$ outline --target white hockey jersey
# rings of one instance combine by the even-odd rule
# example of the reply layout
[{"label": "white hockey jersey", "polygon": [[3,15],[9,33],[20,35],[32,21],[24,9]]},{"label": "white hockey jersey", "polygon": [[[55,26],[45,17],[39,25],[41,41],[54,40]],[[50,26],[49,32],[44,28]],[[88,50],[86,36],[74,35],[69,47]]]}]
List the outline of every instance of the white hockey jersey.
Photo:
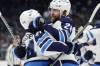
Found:
[{"label": "white hockey jersey", "polygon": [[17,57],[14,53],[14,49],[13,45],[10,45],[7,50],[6,58],[7,62],[7,64],[11,66],[16,65],[20,65],[21,61],[21,59]]},{"label": "white hockey jersey", "polygon": [[94,52],[95,50],[94,54],[95,52],[96,54],[95,62],[100,62],[100,28],[96,28],[92,29],[86,32],[86,34],[84,34],[84,36],[80,39],[78,39],[78,41],[80,44],[83,43],[87,43],[93,45],[95,45],[96,50],[95,48]]}]

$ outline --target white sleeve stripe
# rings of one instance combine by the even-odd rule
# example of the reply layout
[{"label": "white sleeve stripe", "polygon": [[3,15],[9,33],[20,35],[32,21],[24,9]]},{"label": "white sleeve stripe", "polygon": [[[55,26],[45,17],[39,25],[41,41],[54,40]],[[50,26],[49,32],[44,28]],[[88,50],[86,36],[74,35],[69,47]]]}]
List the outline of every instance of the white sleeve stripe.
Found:
[{"label": "white sleeve stripe", "polygon": [[48,39],[48,34],[46,32],[42,37],[38,39],[37,44],[40,45],[47,37]]},{"label": "white sleeve stripe", "polygon": [[65,37],[63,32],[61,31],[59,31],[59,33],[60,41],[65,42]]},{"label": "white sleeve stripe", "polygon": [[91,32],[88,32],[87,35],[88,41],[87,39],[88,42],[93,40],[94,38]]},{"label": "white sleeve stripe", "polygon": [[50,39],[48,40],[47,40],[41,48],[41,52],[44,53],[45,50],[46,52],[47,47],[48,47],[54,42]]}]

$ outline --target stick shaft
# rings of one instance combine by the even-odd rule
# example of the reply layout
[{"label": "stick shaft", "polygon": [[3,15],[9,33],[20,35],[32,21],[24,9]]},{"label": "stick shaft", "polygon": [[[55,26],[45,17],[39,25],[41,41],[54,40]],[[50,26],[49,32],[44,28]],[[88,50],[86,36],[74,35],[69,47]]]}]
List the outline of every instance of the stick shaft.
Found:
[{"label": "stick shaft", "polygon": [[14,35],[12,31],[5,18],[1,15],[0,17],[1,19],[4,23],[12,37],[13,39],[14,37]]}]

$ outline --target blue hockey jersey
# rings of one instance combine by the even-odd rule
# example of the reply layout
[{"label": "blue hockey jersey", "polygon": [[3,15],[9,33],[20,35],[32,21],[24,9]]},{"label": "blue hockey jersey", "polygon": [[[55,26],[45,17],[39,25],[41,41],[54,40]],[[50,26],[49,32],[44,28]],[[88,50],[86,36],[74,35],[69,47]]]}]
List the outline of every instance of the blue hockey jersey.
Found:
[{"label": "blue hockey jersey", "polygon": [[[69,17],[62,16],[60,20],[59,20],[54,23],[45,24],[44,27],[44,32],[42,32],[35,37],[36,39],[37,44],[41,49],[41,53],[43,54],[47,51],[49,51],[56,52],[54,51],[58,52],[62,52],[66,53],[70,50],[69,49],[71,50],[72,45],[71,42],[75,35],[75,27],[72,21]],[[55,39],[53,39],[49,36],[51,36]]]}]

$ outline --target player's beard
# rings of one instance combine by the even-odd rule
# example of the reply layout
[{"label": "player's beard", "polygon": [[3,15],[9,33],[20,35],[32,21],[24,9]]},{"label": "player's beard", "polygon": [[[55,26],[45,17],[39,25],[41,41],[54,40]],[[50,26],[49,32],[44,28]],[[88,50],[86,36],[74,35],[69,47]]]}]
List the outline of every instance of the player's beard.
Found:
[{"label": "player's beard", "polygon": [[54,23],[61,18],[59,17],[61,16],[53,16],[53,14],[50,18],[53,23]]}]

